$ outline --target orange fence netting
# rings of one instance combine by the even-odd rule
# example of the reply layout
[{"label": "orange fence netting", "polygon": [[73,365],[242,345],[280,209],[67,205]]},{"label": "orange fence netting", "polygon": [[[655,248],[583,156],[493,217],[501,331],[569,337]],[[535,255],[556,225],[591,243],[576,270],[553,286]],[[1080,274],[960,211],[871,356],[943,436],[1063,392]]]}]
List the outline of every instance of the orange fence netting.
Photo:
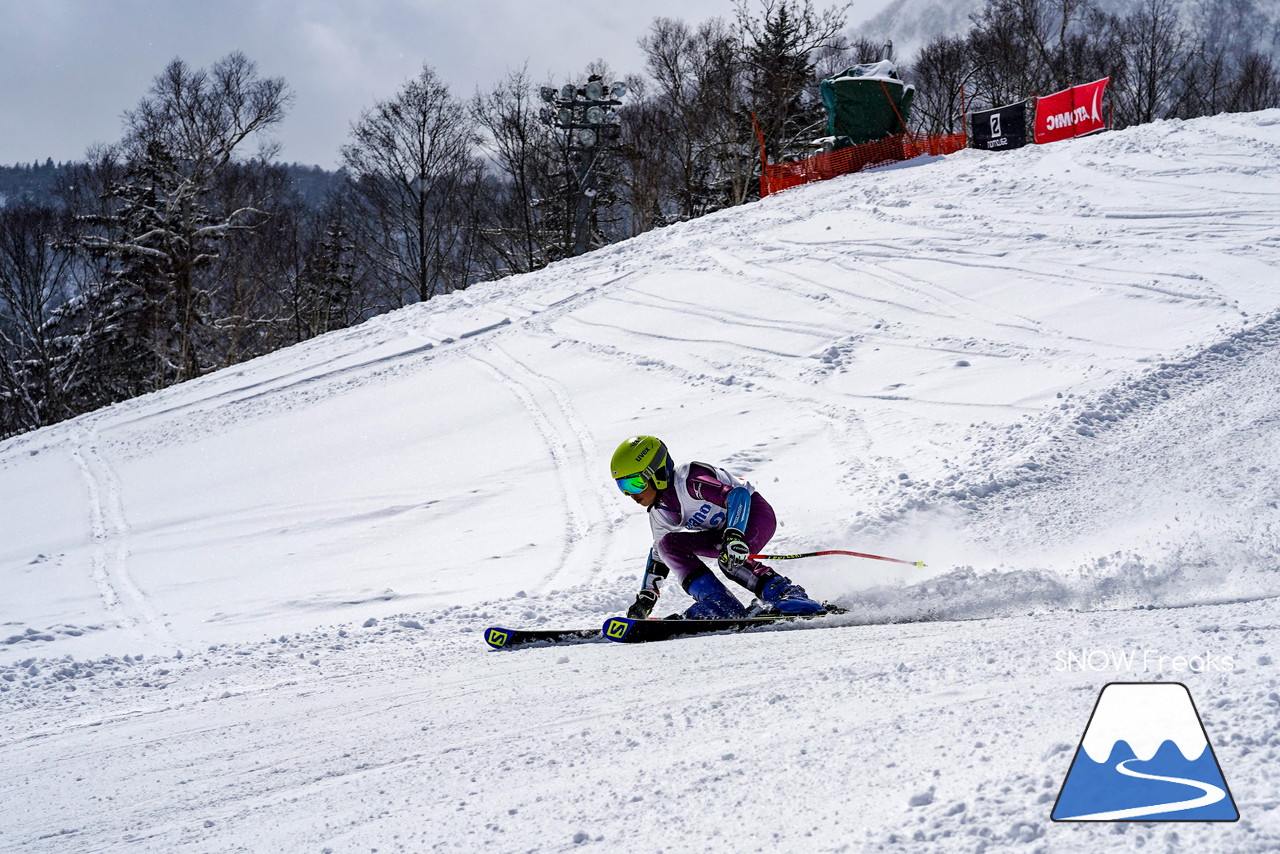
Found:
[{"label": "orange fence netting", "polygon": [[953,153],[966,147],[966,134],[930,135],[902,133],[882,139],[818,155],[802,160],[776,164],[764,164],[761,179],[761,197],[799,185],[853,173],[875,166],[907,160],[924,155],[944,155]]}]

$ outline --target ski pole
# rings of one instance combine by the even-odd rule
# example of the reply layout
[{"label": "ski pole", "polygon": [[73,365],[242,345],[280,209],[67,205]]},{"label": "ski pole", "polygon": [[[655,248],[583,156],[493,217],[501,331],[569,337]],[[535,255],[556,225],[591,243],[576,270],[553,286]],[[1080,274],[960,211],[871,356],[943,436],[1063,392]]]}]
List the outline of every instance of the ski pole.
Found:
[{"label": "ski pole", "polygon": [[786,560],[819,556],[836,555],[841,555],[878,560],[914,566],[918,568],[923,568],[927,565],[922,561],[911,561],[877,555],[844,550],[825,550],[813,552],[784,555],[774,555],[756,554],[748,555],[748,559],[761,560]]}]

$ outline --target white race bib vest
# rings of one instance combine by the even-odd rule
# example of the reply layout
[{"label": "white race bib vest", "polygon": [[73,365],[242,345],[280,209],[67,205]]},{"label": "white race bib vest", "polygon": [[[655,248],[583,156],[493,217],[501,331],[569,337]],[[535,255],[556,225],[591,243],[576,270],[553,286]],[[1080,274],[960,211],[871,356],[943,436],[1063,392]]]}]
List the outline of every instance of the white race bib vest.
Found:
[{"label": "white race bib vest", "polygon": [[680,502],[680,519],[672,519],[665,509],[655,505],[648,515],[655,542],[667,534],[682,531],[718,530],[723,527],[727,516],[727,508],[710,501],[695,497],[688,490],[688,478],[691,466],[696,464],[713,471],[720,482],[729,488],[744,487],[752,494],[756,493],[754,486],[744,479],[732,475],[724,469],[704,463],[686,463],[677,466],[674,471],[673,486]]}]

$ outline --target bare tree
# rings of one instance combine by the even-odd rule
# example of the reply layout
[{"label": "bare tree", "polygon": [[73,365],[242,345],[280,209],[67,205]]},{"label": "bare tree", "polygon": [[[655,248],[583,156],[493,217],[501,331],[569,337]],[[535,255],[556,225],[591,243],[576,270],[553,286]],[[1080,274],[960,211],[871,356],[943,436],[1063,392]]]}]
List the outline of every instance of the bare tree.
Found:
[{"label": "bare tree", "polygon": [[1192,45],[1179,74],[1177,96],[1174,114],[1184,118],[1227,111],[1262,109],[1277,106],[1275,90],[1276,63],[1275,46],[1280,43],[1280,29],[1270,21],[1253,0],[1201,0],[1189,8],[1187,37]]},{"label": "bare tree", "polygon": [[[210,70],[192,69],[179,59],[174,59],[154,81],[151,92],[135,109],[126,113],[125,155],[135,160],[143,156],[148,145],[159,144],[188,170],[194,183],[208,178],[231,160],[249,138],[262,134],[282,119],[292,98],[283,78],[261,78],[254,63],[238,50],[217,61]],[[270,160],[279,148],[272,140],[259,137],[258,160]]]},{"label": "bare tree", "polygon": [[916,95],[912,103],[911,123],[916,130],[930,134],[954,133],[963,128],[962,106],[965,106],[962,90],[974,69],[969,58],[966,39],[942,34],[930,41],[919,50],[910,66],[903,70],[903,76],[916,87]]},{"label": "bare tree", "polygon": [[[629,118],[631,152],[646,159],[656,183],[666,187],[664,202],[652,197],[653,213],[659,220],[672,221],[698,216],[744,199],[740,190],[753,174],[754,147],[745,125],[745,64],[740,55],[738,34],[720,18],[712,18],[695,28],[678,19],[656,18],[640,43],[653,84],[651,97],[633,106]],[[738,155],[744,147],[753,154],[745,164]]]},{"label": "bare tree", "polygon": [[749,66],[742,52],[741,32],[733,33],[718,19],[701,25],[697,31],[699,98],[706,123],[706,159],[709,171],[707,185],[714,195],[709,210],[746,203],[757,192],[760,167],[758,142],[750,119],[751,108],[748,97]]},{"label": "bare tree", "polygon": [[1272,22],[1257,0],[1197,0],[1179,5],[1188,34],[1197,46],[1211,55],[1222,57],[1229,65],[1238,67],[1249,53],[1273,54],[1280,45],[1280,23]]},{"label": "bare tree", "polygon": [[70,270],[76,260],[64,244],[71,225],[66,212],[29,202],[0,207],[0,437],[43,426],[66,417],[67,411],[57,385],[48,324],[55,308],[69,299]]},{"label": "bare tree", "polygon": [[842,34],[836,36],[831,42],[818,48],[812,55],[814,65],[812,87],[816,94],[821,80],[834,76],[854,65],[876,62],[880,59],[886,44],[860,36],[852,38]]},{"label": "bare tree", "polygon": [[469,251],[465,217],[460,218],[481,179],[484,168],[475,155],[480,139],[473,117],[431,67],[425,65],[419,75],[407,82],[391,100],[379,102],[364,113],[351,129],[351,141],[341,148],[344,164],[352,173],[356,197],[361,201],[366,215],[358,225],[359,245],[383,277],[394,300],[423,300],[467,285],[466,271],[459,268],[459,259]]},{"label": "bare tree", "polygon": [[1068,58],[1070,38],[1085,24],[1086,0],[989,0],[986,6],[972,17],[973,27],[968,35],[968,46],[974,69],[975,89],[980,99],[994,106],[1012,103],[1036,94],[1047,94],[1073,84],[1075,70]]},{"label": "bare tree", "polygon": [[[635,164],[645,167],[634,171],[644,177],[635,183],[648,189],[640,208],[659,222],[694,217],[700,188],[697,164],[702,151],[707,122],[701,108],[696,39],[690,25],[679,19],[660,17],[652,21],[649,32],[637,41],[646,57],[647,69],[654,84],[648,99],[636,99],[628,116],[628,149]],[[664,198],[674,198],[675,210],[664,213]]]},{"label": "bare tree", "polygon": [[1180,24],[1175,0],[1141,0],[1140,6],[1120,22],[1121,50],[1126,61],[1127,73],[1113,89],[1113,101],[1116,105],[1117,121],[1123,125],[1149,122],[1172,115],[1174,110],[1177,73],[1187,60],[1188,38]]},{"label": "bare tree", "polygon": [[674,115],[662,100],[652,94],[652,86],[646,78],[636,78],[630,81],[627,103],[619,109],[622,123],[619,153],[625,165],[622,182],[626,189],[631,235],[639,234],[676,221],[671,196],[676,183],[671,176],[673,159],[669,151],[669,141],[674,135]]},{"label": "bare tree", "polygon": [[538,118],[543,102],[534,96],[534,85],[525,67],[512,72],[487,93],[477,93],[471,104],[472,114],[486,135],[489,166],[494,179],[486,184],[479,237],[487,250],[485,268],[494,277],[541,268],[552,259],[555,236],[538,203],[552,193],[552,176],[557,145],[551,129]]},{"label": "bare tree", "polygon": [[1256,52],[1251,52],[1242,57],[1232,97],[1228,103],[1227,109],[1231,111],[1254,111],[1280,107],[1280,69],[1272,57]]},{"label": "bare tree", "polygon": [[204,278],[211,283],[209,294],[210,335],[220,365],[232,364],[261,355],[290,342],[287,304],[282,297],[283,285],[295,275],[301,249],[299,237],[311,217],[306,205],[293,189],[286,167],[255,161],[244,163],[231,162],[220,171],[208,197],[209,204],[216,210],[236,209],[245,200],[251,199],[262,212],[247,212],[241,219],[242,226],[226,233],[217,257],[210,260]]},{"label": "bare tree", "polygon": [[1186,64],[1178,72],[1178,97],[1173,113],[1180,118],[1190,118],[1201,115],[1211,115],[1224,111],[1231,99],[1231,90],[1234,80],[1233,70],[1225,53],[1211,49],[1205,42],[1200,42],[1190,50]]},{"label": "bare tree", "polygon": [[1095,80],[1101,77],[1110,77],[1112,90],[1126,78],[1128,71],[1128,60],[1124,54],[1120,20],[1095,7],[1086,7],[1079,19],[1058,48],[1059,78],[1066,85]]}]

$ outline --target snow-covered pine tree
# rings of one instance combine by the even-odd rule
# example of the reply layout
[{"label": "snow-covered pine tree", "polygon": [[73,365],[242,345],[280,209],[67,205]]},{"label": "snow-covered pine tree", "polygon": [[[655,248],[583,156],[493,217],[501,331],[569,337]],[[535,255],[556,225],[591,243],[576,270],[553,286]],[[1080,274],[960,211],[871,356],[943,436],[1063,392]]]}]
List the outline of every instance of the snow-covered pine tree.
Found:
[{"label": "snow-covered pine tree", "polygon": [[106,195],[114,203],[111,212],[85,217],[86,232],[79,237],[79,246],[89,257],[107,263],[97,268],[107,273],[54,312],[50,327],[56,370],[62,392],[77,412],[88,410],[164,387],[180,377],[174,357],[175,314],[170,282],[174,265],[170,252],[180,237],[172,232],[163,188],[171,179],[175,167],[171,156],[158,143],[150,146],[143,157],[129,165],[121,181],[110,186]]},{"label": "snow-covered pine tree", "polygon": [[[155,81],[150,93],[126,117],[126,134],[118,150],[126,167],[123,177],[109,183],[105,195],[114,202],[105,212],[88,217],[78,245],[89,257],[107,261],[105,273],[59,310],[55,319],[57,365],[61,383],[81,411],[189,379],[222,364],[210,311],[217,282],[205,273],[231,231],[253,227],[251,218],[261,214],[250,198],[213,206],[210,195],[218,178],[246,140],[282,119],[289,96],[283,80],[259,78],[254,64],[237,51],[216,62],[210,71],[191,69],[176,58]],[[274,151],[266,146],[257,155],[265,161]]]}]

